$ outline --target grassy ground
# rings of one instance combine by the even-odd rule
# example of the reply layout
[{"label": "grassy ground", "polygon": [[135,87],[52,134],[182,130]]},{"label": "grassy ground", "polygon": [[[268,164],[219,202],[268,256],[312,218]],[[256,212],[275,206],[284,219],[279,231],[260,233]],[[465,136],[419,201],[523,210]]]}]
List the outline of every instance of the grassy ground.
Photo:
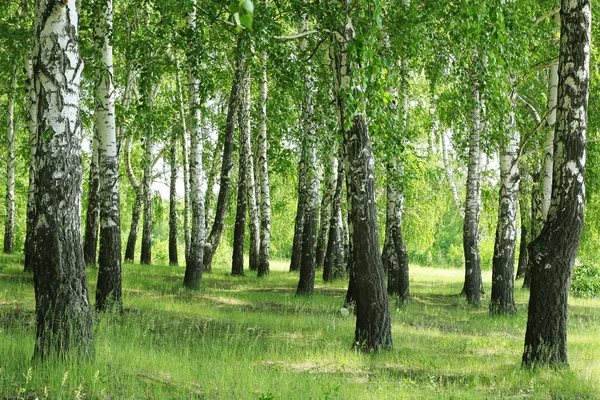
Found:
[{"label": "grassy ground", "polygon": [[[325,286],[319,279],[315,295],[308,299],[293,296],[299,275],[286,272],[287,264],[274,262],[271,277],[259,280],[251,272],[245,277],[230,277],[224,268],[204,276],[200,292],[181,289],[184,269],[180,267],[124,265],[124,315],[100,315],[96,319],[96,357],[94,363],[82,364],[71,362],[42,365],[31,362],[34,341],[33,290],[31,277],[23,272],[18,258],[1,256],[0,263],[0,399],[34,398],[63,399],[365,399],[448,399],[545,398],[584,399],[600,398],[600,301],[570,298],[569,341],[570,369],[558,371],[545,369],[535,371],[523,370],[520,365],[526,321],[526,291],[517,289],[518,315],[509,317],[491,317],[487,311],[487,298],[481,308],[471,308],[457,295],[462,285],[463,271],[411,267],[411,302],[403,309],[392,304],[394,350],[376,354],[365,354],[351,350],[355,320],[340,313],[345,291],[345,281]],[[91,293],[95,290],[95,270],[89,269]]]}]

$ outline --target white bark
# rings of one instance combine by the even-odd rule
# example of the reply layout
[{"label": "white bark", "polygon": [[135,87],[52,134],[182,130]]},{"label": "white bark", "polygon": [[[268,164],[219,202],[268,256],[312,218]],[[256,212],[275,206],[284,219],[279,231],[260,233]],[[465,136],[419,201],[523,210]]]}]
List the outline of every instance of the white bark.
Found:
[{"label": "white bark", "polygon": [[[542,216],[542,220],[546,221],[551,201],[552,181],[554,158],[553,150],[554,142],[554,128],[557,113],[556,109],[558,97],[558,61],[550,66],[548,77],[548,103],[547,108],[549,112],[546,121],[548,126],[546,140],[544,146],[544,156],[542,182],[542,199],[541,204]],[[554,19],[557,24],[557,29],[560,29],[560,13],[555,14]]]},{"label": "white bark", "polygon": [[191,235],[190,228],[190,192],[189,169],[188,133],[187,128],[185,108],[183,98],[181,81],[178,66],[176,69],[176,77],[178,92],[179,111],[182,129],[182,135],[181,139],[182,145],[183,161],[182,165],[183,169],[184,193],[184,227],[185,249],[185,254],[187,258],[190,246]]},{"label": "white bark", "polygon": [[95,93],[95,112],[94,116],[98,142],[100,211],[100,238],[99,271],[97,294],[97,306],[102,310],[107,304],[107,296],[120,310],[121,306],[121,238],[120,215],[118,146],[115,116],[115,102],[113,52],[110,38],[112,34],[112,0],[104,0],[102,13],[104,17],[96,21],[95,33],[98,50],[101,55],[100,65],[96,70],[97,78]]},{"label": "white bark", "polygon": [[81,188],[82,176],[81,153],[80,87],[83,64],[79,54],[78,39],[78,14],[75,0],[58,1],[36,0],[34,29],[35,35],[33,58],[34,83],[38,101],[35,183],[36,214],[34,220],[34,247],[33,264],[36,299],[37,331],[34,357],[44,360],[49,357],[63,356],[70,350],[76,352],[73,357],[91,358],[93,351],[93,325],[88,294],[81,236]]},{"label": "white bark", "polygon": [[244,119],[246,126],[247,135],[244,136],[245,142],[241,145],[245,146],[245,167],[247,195],[247,200],[249,220],[250,235],[249,262],[249,266],[251,270],[258,270],[260,245],[260,234],[259,229],[260,221],[257,204],[255,175],[254,170],[254,166],[251,142],[251,130],[250,107],[251,98],[250,87],[250,75],[248,72],[247,81],[244,85],[245,93],[241,94],[246,97],[241,103],[241,107],[240,112],[246,114]]},{"label": "white bark", "polygon": [[479,249],[479,232],[478,227],[480,208],[480,151],[481,119],[481,101],[478,82],[476,77],[472,77],[471,88],[471,94],[473,103],[471,113],[471,129],[469,143],[469,159],[466,189],[465,214],[463,230],[463,242],[465,262],[465,283],[463,291],[470,303],[477,305],[479,304],[481,284],[481,275]]},{"label": "white bark", "polygon": [[[191,115],[190,148],[189,173],[190,187],[191,225],[190,247],[186,255],[186,270],[184,280],[184,286],[194,288],[199,287],[202,274],[202,266],[204,250],[205,232],[204,200],[205,196],[202,184],[203,178],[202,156],[203,150],[203,145],[201,111],[200,82],[198,75],[198,65],[197,54],[193,51],[195,42],[193,38],[190,46],[188,57],[189,105],[189,111]],[[192,0],[193,10],[188,14],[187,21],[188,29],[194,39],[196,30],[196,1]]]}]

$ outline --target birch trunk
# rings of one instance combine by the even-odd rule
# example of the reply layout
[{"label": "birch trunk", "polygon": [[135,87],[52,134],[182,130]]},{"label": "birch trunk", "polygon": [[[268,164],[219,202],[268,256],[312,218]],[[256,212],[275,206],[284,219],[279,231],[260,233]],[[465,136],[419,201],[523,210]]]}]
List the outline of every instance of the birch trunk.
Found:
[{"label": "birch trunk", "polygon": [[239,38],[236,51],[236,67],[235,74],[229,98],[225,132],[219,193],[217,203],[214,221],[209,236],[205,243],[203,265],[205,271],[209,272],[212,267],[212,259],[219,243],[223,231],[227,208],[231,179],[231,171],[233,164],[232,158],[235,124],[235,119],[239,106],[241,93],[241,87],[246,66],[246,57],[244,56],[243,41]]},{"label": "birch trunk", "polygon": [[267,276],[270,272],[270,241],[271,219],[270,192],[267,152],[268,148],[267,129],[267,94],[268,90],[267,71],[267,51],[261,52],[261,77],[259,103],[260,108],[258,137],[257,166],[259,173],[260,190],[261,194],[260,199],[260,214],[261,218],[260,225],[260,246],[258,272],[258,277]]},{"label": "birch trunk", "polygon": [[27,122],[29,137],[29,179],[27,205],[27,213],[26,236],[24,248],[24,272],[33,272],[33,266],[32,262],[34,253],[34,233],[35,205],[35,172],[36,156],[38,115],[37,102],[37,92],[34,84],[33,61],[31,57],[27,57],[25,61],[26,83],[26,108]]},{"label": "birch trunk", "polygon": [[306,173],[307,167],[303,155],[301,153],[298,170],[298,198],[297,209],[294,228],[294,234],[291,259],[290,264],[290,271],[299,271],[301,266],[302,256],[302,244],[304,224],[304,213],[306,186]]},{"label": "birch trunk", "polygon": [[249,89],[249,73],[245,70],[240,91],[240,102],[238,110],[239,142],[238,190],[237,195],[236,215],[234,233],[234,237],[232,261],[232,275],[244,276],[244,242],[245,236],[246,214],[248,194],[248,179],[250,174],[248,162],[250,158],[249,117],[249,106],[247,93]]},{"label": "birch trunk", "polygon": [[219,172],[219,168],[221,164],[221,153],[218,148],[219,144],[222,141],[218,140],[215,144],[215,153],[211,161],[211,167],[207,179],[207,188],[205,198],[205,226],[208,226],[214,222],[214,213],[212,209],[212,203],[214,196],[213,191],[217,177]]},{"label": "birch trunk", "polygon": [[14,148],[15,140],[14,117],[14,110],[17,80],[17,74],[18,70],[15,66],[12,76],[8,98],[7,127],[7,158],[6,181],[6,193],[5,200],[6,214],[4,240],[4,248],[3,250],[5,254],[12,254],[14,250],[14,228],[15,210],[14,197],[15,181],[14,174],[15,176],[14,163],[15,159]]},{"label": "birch trunk", "polygon": [[519,165],[519,172],[520,177],[519,184],[519,208],[521,223],[521,229],[518,264],[516,275],[516,278],[523,278],[527,268],[528,258],[527,246],[529,241],[527,223],[530,217],[529,206],[527,205],[530,194],[530,190],[526,189],[530,186],[531,182],[527,179],[528,175],[523,165]]},{"label": "birch trunk", "polygon": [[500,151],[500,186],[498,216],[494,250],[492,274],[492,289],[490,307],[491,312],[497,314],[512,314],[516,312],[516,308],[514,300],[514,263],[517,234],[516,224],[517,218],[517,207],[519,188],[518,153],[518,134],[516,130],[515,107],[515,96],[513,92],[511,103],[511,109],[509,113],[507,131],[501,136]]},{"label": "birch trunk", "polygon": [[347,176],[350,243],[352,265],[351,270],[355,281],[354,294],[356,302],[356,327],[354,341],[355,345],[371,351],[392,345],[391,326],[388,297],[385,285],[385,279],[379,247],[377,213],[375,197],[374,162],[366,123],[363,116],[356,116],[349,131],[344,133],[344,141],[347,151],[346,168],[348,172]]},{"label": "birch trunk", "polygon": [[[152,121],[148,121],[148,130],[144,142],[144,167],[142,180],[143,194],[143,216],[142,237],[140,261],[141,264],[150,265],[152,262],[152,232],[153,224],[152,193],[151,189],[153,177],[153,169],[152,156],[154,129]],[[142,107],[143,111],[150,113],[153,107],[153,96],[150,92],[150,77],[145,75],[150,74],[145,70],[142,74],[142,81],[141,85],[142,93]]]},{"label": "birch trunk", "polygon": [[251,99],[250,92],[250,77],[248,72],[245,94],[245,98],[240,107],[240,113],[245,114],[246,132],[244,147],[246,147],[246,155],[245,169],[247,189],[247,200],[249,223],[250,236],[249,247],[249,270],[258,271],[260,246],[260,218],[257,203],[257,192],[261,191],[256,187],[254,161],[251,143],[251,136],[250,103]]},{"label": "birch trunk", "polygon": [[336,165],[335,174],[334,192],[331,204],[331,216],[329,221],[329,225],[327,249],[324,262],[323,280],[328,283],[336,278],[341,278],[345,277],[346,266],[344,252],[345,235],[343,227],[341,206],[342,200],[343,184],[345,179],[344,168],[344,163],[334,159],[331,164]]},{"label": "birch trunk", "polygon": [[387,203],[386,234],[388,257],[382,257],[382,261],[386,259],[388,278],[388,285],[387,290],[389,295],[396,295],[401,304],[409,300],[409,293],[408,254],[402,238],[402,217],[404,205],[404,197],[401,179],[396,168],[392,167],[388,170]]},{"label": "birch trunk", "polygon": [[320,208],[320,217],[319,219],[320,225],[316,248],[316,264],[317,268],[324,267],[324,262],[325,258],[328,233],[330,225],[331,213],[331,206],[332,200],[335,190],[335,185],[337,177],[337,159],[334,154],[330,154],[326,173],[323,195]]},{"label": "birch trunk", "polygon": [[[204,200],[205,194],[202,187],[203,175],[202,159],[203,145],[201,111],[200,83],[198,70],[199,66],[198,53],[194,50],[195,46],[191,43],[189,47],[188,62],[189,96],[192,127],[190,134],[190,160],[189,168],[190,178],[191,229],[190,245],[186,260],[186,269],[183,283],[186,288],[199,288],[202,276],[202,270],[204,254],[205,232]],[[192,36],[196,37],[196,0],[192,1],[193,9],[188,16],[187,24]]]},{"label": "birch trunk", "polygon": [[343,141],[347,187],[349,246],[349,258],[351,274],[347,297],[355,300],[356,324],[354,345],[368,351],[372,351],[391,346],[392,342],[389,304],[379,246],[377,213],[375,197],[374,160],[365,117],[359,114],[354,117],[349,130],[345,130],[346,116],[346,106],[343,94],[351,89],[351,74],[349,66],[347,47],[353,40],[355,31],[350,18],[346,18],[342,33],[335,33],[336,37],[330,48],[330,53],[339,126]]},{"label": "birch trunk", "polygon": [[181,80],[179,70],[179,65],[177,65],[176,72],[176,79],[178,94],[179,111],[182,130],[182,134],[181,138],[183,161],[182,166],[183,170],[184,192],[184,225],[185,253],[186,261],[189,256],[190,243],[191,239],[190,224],[190,192],[189,169],[188,133],[186,119],[186,113],[183,98]]},{"label": "birch trunk", "polygon": [[473,102],[471,120],[472,125],[470,134],[469,149],[469,159],[466,191],[465,214],[463,232],[463,240],[465,263],[465,280],[463,291],[468,302],[474,305],[479,305],[482,284],[479,249],[479,234],[478,225],[480,209],[480,199],[479,195],[480,179],[480,148],[481,112],[480,97],[478,84],[473,77],[471,88],[471,94]]},{"label": "birch trunk", "polygon": [[557,121],[555,134],[552,200],[547,220],[540,234],[529,246],[532,277],[524,351],[522,361],[527,366],[546,364],[557,366],[568,366],[567,347],[567,318],[569,286],[584,219],[586,160],[586,142],[590,72],[589,71],[592,9],[589,0],[561,0],[561,33],[560,46]]},{"label": "birch trunk", "polygon": [[135,176],[131,163],[131,146],[132,138],[128,137],[125,142],[126,158],[127,175],[136,195],[133,207],[129,233],[126,248],[124,259],[128,262],[133,262],[138,231],[139,221],[141,214],[144,197],[143,192],[143,188]]},{"label": "birch trunk", "polygon": [[[558,83],[559,79],[558,68],[558,61],[550,67],[548,77],[548,103],[547,108],[549,113],[546,119],[548,128],[544,148],[544,153],[543,172],[541,190],[542,198],[541,203],[542,217],[542,221],[546,221],[551,201],[553,165],[554,163],[554,153],[553,149],[554,143],[554,126],[556,122],[557,114],[556,108],[558,99]],[[558,31],[560,28],[560,14],[556,13],[554,18]]]},{"label": "birch trunk", "polygon": [[169,188],[169,265],[178,266],[177,232],[178,234],[177,219],[177,196],[176,185],[178,173],[177,162],[177,138],[174,131],[171,138],[171,145],[169,151],[170,177]]},{"label": "birch trunk", "polygon": [[33,65],[36,96],[40,105],[37,117],[35,188],[36,213],[34,219],[33,247],[33,262],[36,309],[36,336],[34,358],[44,361],[52,359],[65,359],[70,352],[77,359],[91,359],[94,353],[94,336],[92,314],[89,300],[81,234],[81,187],[82,179],[81,156],[80,85],[83,66],[78,47],[78,16],[75,1],[53,2],[41,0],[36,2],[35,7]]},{"label": "birch trunk", "polygon": [[96,265],[97,256],[98,234],[99,225],[98,225],[100,209],[100,197],[99,193],[100,181],[98,162],[99,161],[98,152],[98,129],[95,125],[94,130],[94,136],[92,142],[92,154],[90,162],[89,173],[88,200],[87,204],[86,219],[84,238],[84,260],[86,265]]},{"label": "birch trunk", "polygon": [[[314,291],[314,286],[316,266],[316,249],[317,211],[318,188],[319,184],[317,175],[316,146],[316,130],[313,91],[314,93],[314,79],[312,75],[310,66],[305,66],[303,82],[305,92],[302,107],[302,127],[304,140],[302,157],[306,166],[306,187],[304,195],[302,241],[299,283],[297,287],[296,295],[312,295]],[[300,44],[300,54],[305,53],[308,45],[307,40],[302,40]],[[303,20],[303,31],[307,30],[306,24]]]},{"label": "birch trunk", "polygon": [[104,0],[95,29],[95,36],[96,46],[101,55],[101,64],[97,71],[97,79],[95,91],[95,120],[98,142],[99,174],[100,221],[100,247],[98,261],[99,265],[96,295],[96,307],[100,310],[112,307],[120,311],[122,307],[122,284],[120,208],[118,144],[115,117],[115,101],[112,42],[108,39],[112,36],[112,19],[113,13],[112,0]]}]

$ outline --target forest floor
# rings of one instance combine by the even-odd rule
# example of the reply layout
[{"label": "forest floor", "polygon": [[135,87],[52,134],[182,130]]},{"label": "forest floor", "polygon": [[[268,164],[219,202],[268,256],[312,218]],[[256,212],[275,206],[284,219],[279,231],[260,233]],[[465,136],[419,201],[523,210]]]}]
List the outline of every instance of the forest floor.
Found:
[{"label": "forest floor", "polygon": [[[31,276],[22,272],[21,257],[0,256],[0,399],[373,399],[522,399],[600,399],[600,300],[569,299],[569,346],[570,368],[561,370],[539,369],[533,371],[520,368],[526,322],[527,291],[520,289],[521,281],[516,282],[517,315],[496,318],[488,313],[488,295],[479,309],[468,306],[459,294],[464,276],[463,270],[411,267],[411,301],[403,308],[392,303],[393,350],[370,354],[352,350],[355,318],[341,314],[346,282],[323,284],[318,273],[315,295],[309,298],[294,296],[298,274],[286,272],[287,262],[273,262],[271,276],[258,280],[253,271],[247,271],[245,277],[231,277],[223,267],[203,276],[201,291],[182,289],[184,267],[124,265],[124,312],[96,316],[96,357],[92,363],[78,363],[72,360],[41,365],[31,361],[35,337],[34,294]],[[90,268],[88,274],[93,300],[97,270]],[[490,272],[483,276],[489,293]]]}]

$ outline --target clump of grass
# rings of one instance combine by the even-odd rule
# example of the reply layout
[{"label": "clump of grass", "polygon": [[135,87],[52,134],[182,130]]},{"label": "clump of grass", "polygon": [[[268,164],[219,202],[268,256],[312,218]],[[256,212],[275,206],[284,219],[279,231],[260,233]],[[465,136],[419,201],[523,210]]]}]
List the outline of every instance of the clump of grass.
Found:
[{"label": "clump of grass", "polygon": [[[18,263],[3,262],[0,255],[0,264],[7,265],[0,280],[0,398],[83,399],[195,398],[200,399],[305,399],[456,398],[600,398],[600,362],[595,353],[600,344],[600,300],[571,299],[569,333],[570,369],[528,371],[520,366],[526,320],[527,291],[516,290],[518,314],[514,316],[491,317],[487,311],[486,298],[480,308],[470,307],[459,294],[464,271],[411,267],[411,301],[404,307],[391,307],[394,349],[380,353],[368,354],[353,350],[354,318],[341,313],[347,282],[317,283],[315,295],[309,298],[294,296],[298,275],[286,271],[288,264],[273,262],[271,276],[260,280],[250,271],[243,277],[230,277],[226,268],[215,266],[213,273],[204,275],[201,290],[192,291],[181,288],[184,267],[124,265],[124,312],[95,315],[96,358],[87,364],[71,360],[41,364],[31,362],[35,332],[33,289],[31,279]],[[94,293],[96,270],[89,270],[90,293]]]}]

